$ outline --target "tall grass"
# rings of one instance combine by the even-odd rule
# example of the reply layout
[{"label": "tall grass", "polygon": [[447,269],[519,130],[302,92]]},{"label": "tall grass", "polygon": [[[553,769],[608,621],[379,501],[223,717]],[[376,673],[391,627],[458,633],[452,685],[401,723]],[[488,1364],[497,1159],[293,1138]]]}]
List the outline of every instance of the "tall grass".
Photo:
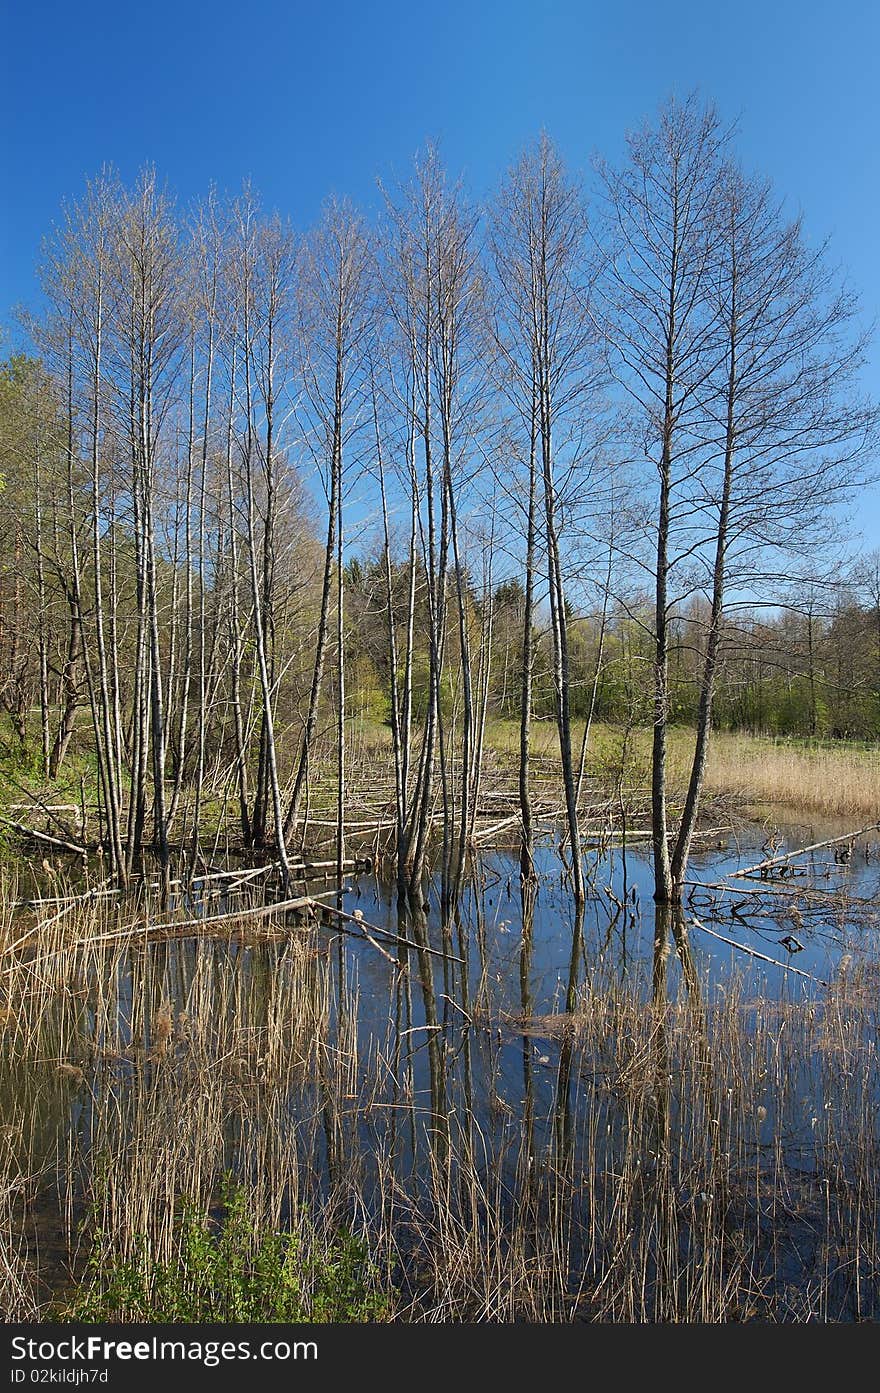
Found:
[{"label": "tall grass", "polygon": [[[832,742],[818,743],[777,737],[716,731],[712,732],[705,784],[707,794],[733,795],[748,805],[780,805],[789,809],[820,816],[868,821],[880,815],[880,748]],[[600,789],[609,781],[620,740],[613,727],[596,723],[592,729],[586,769],[591,779],[591,789]],[[669,771],[673,797],[684,794],[694,743],[693,730],[677,727],[670,730]],[[492,722],[488,732],[489,748],[504,756],[515,756],[518,748],[518,727],[509,722]],[[552,726],[538,722],[532,739],[535,757],[552,765],[559,757]],[[651,734],[645,728],[631,733],[631,765],[643,768],[643,783],[647,789]],[[575,730],[577,744],[583,730]]]},{"label": "tall grass", "polygon": [[11,1120],[5,1121],[0,1132],[0,1310],[7,1321],[27,1322],[36,1318],[39,1307],[34,1266],[31,1261],[24,1229],[27,1201],[32,1189],[30,1177],[22,1170],[16,1143],[21,1131],[22,1118],[13,1114]]},{"label": "tall grass", "polygon": [[754,804],[775,804],[816,815],[867,822],[880,817],[880,749],[784,742],[756,736],[716,734],[711,745],[705,785],[710,792],[731,792]]}]

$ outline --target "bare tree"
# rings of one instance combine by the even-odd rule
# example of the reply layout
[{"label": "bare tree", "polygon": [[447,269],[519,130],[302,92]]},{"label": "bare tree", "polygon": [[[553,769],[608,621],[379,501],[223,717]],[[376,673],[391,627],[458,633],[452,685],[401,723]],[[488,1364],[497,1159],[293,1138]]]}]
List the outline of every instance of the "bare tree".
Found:
[{"label": "bare tree", "polygon": [[[138,575],[139,634],[137,680],[141,751],[132,801],[140,809],[143,799],[143,778],[148,742],[152,779],[153,842],[163,869],[169,861],[165,781],[166,729],[160,611],[159,549],[157,522],[158,474],[161,464],[161,438],[176,397],[184,329],[180,312],[181,265],[178,233],[167,196],[159,189],[154,171],[146,170],[122,207],[119,229],[117,344],[120,418],[124,420],[132,468],[131,482]],[[129,857],[140,850],[140,816],[136,817]]]},{"label": "bare tree", "polygon": [[[39,338],[55,362],[63,388],[67,426],[67,471],[66,494],[70,567],[66,587],[77,630],[68,647],[67,682],[74,684],[78,653],[82,653],[93,723],[98,772],[113,871],[122,882],[128,875],[128,859],[123,847],[122,822],[121,722],[112,679],[114,653],[107,643],[104,586],[103,539],[107,522],[108,467],[106,459],[108,396],[107,343],[115,307],[114,273],[117,262],[121,196],[116,178],[107,171],[87,186],[83,200],[65,208],[63,224],[45,247],[41,281],[51,310]],[[91,498],[91,560],[93,604],[89,607],[84,588],[83,546],[78,525],[80,449],[89,459]],[[93,614],[96,652],[92,655],[85,640],[86,612]]]},{"label": "bare tree", "polygon": [[714,110],[691,96],[684,104],[672,99],[662,111],[656,128],[646,127],[628,138],[629,162],[619,171],[599,165],[606,201],[606,244],[598,314],[609,346],[612,370],[632,398],[633,434],[658,477],[657,509],[650,526],[654,537],[654,702],[652,758],[652,814],[655,896],[660,903],[671,899],[673,887],[668,837],[667,784],[670,623],[676,600],[675,583],[694,546],[691,480],[696,467],[694,432],[702,417],[702,390],[719,363],[718,308],[712,298],[718,247],[717,188],[726,136]]},{"label": "bare tree", "polygon": [[[471,651],[471,600],[466,557],[465,517],[480,456],[473,449],[480,416],[475,328],[481,296],[475,237],[476,219],[457,184],[449,183],[437,149],[429,147],[418,163],[411,183],[386,196],[389,225],[381,271],[389,320],[390,404],[406,464],[397,472],[410,506],[409,584],[401,720],[402,786],[407,802],[407,820],[398,849],[398,866],[405,865],[409,889],[414,895],[424,873],[438,794],[443,827],[441,893],[444,926],[448,924],[465,860],[476,784],[478,740]],[[410,725],[413,708],[414,611],[418,578],[422,583],[426,619],[427,671],[424,712],[412,787],[409,778]],[[456,642],[460,685],[460,748],[455,713],[443,685],[449,671],[451,625],[457,617]]]},{"label": "bare tree", "polygon": [[[605,275],[605,326],[613,360],[632,398],[647,457],[654,459],[659,477],[655,563],[652,807],[656,899],[661,902],[680,900],[703,785],[718,667],[731,605],[777,599],[825,534],[834,504],[855,483],[877,420],[872,408],[852,394],[865,342],[855,326],[856,302],[840,287],[823,250],[807,249],[799,220],[788,222],[766,183],[746,178],[727,156],[729,140],[713,109],[693,97],[664,107],[657,127],[631,138],[629,166],[619,174],[603,169],[612,240]],[[704,592],[707,608],[694,749],[682,815],[674,833],[669,828],[666,779],[671,623],[689,597]]]},{"label": "bare tree", "polygon": [[285,824],[286,835],[291,835],[299,818],[316,734],[330,630],[334,568],[336,576],[337,641],[337,865],[341,885],[344,848],[345,751],[344,576],[343,492],[347,450],[356,431],[366,424],[366,358],[370,320],[370,246],[363,222],[348,203],[331,201],[326,207],[321,223],[304,247],[299,300],[299,339],[302,355],[303,411],[307,419],[307,438],[315,456],[327,499],[328,519],[319,615],[309,699]]},{"label": "bare tree", "polygon": [[[293,238],[278,217],[262,221],[253,195],[247,187],[233,209],[234,226],[231,271],[233,306],[231,322],[240,344],[237,359],[241,415],[239,443],[245,496],[246,546],[251,595],[256,670],[261,702],[258,764],[250,831],[255,845],[266,840],[268,805],[272,805],[279,856],[285,877],[289,876],[275,729],[277,678],[275,644],[275,605],[276,535],[282,456],[278,440],[288,381],[293,283]],[[259,524],[256,475],[258,470],[262,493],[262,528]]]},{"label": "bare tree", "polygon": [[559,156],[545,135],[534,148],[523,155],[505,182],[493,215],[492,246],[497,289],[497,343],[518,391],[520,419],[528,433],[529,480],[521,733],[521,794],[524,828],[524,868],[531,857],[527,778],[530,687],[536,477],[541,477],[543,500],[543,530],[551,624],[556,713],[576,902],[583,903],[584,893],[577,805],[577,783],[573,760],[568,607],[563,549],[563,473],[571,479],[577,472],[584,443],[590,439],[590,420],[601,375],[591,312],[586,218],[580,188],[567,178]]},{"label": "bare tree", "polygon": [[[864,361],[865,339],[857,324],[857,304],[827,260],[826,249],[811,250],[806,244],[800,219],[788,221],[768,185],[729,166],[719,186],[716,303],[718,326],[723,355],[700,397],[706,415],[696,497],[711,538],[705,565],[711,566],[710,605],[701,678],[695,746],[684,807],[672,856],[673,892],[680,899],[704,776],[716,678],[729,603],[744,592],[782,595],[787,577],[814,571],[824,548],[830,574],[829,547],[835,535],[829,519],[836,504],[865,479],[866,452],[875,439],[877,413],[856,391],[858,373]],[[816,725],[814,630],[810,614],[808,632],[812,727]]]}]

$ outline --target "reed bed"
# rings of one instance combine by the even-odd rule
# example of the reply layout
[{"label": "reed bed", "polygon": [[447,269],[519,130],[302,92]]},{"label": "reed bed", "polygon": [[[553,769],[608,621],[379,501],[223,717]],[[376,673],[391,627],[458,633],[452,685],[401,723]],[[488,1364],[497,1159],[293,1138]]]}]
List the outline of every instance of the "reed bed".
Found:
[{"label": "reed bed", "polygon": [[23,1225],[28,1198],[32,1188],[31,1178],[21,1167],[17,1142],[21,1132],[22,1119],[13,1113],[0,1130],[0,1310],[8,1321],[27,1322],[37,1318],[39,1307],[33,1264],[29,1260],[28,1247]]},{"label": "reed bed", "polygon": [[[742,804],[781,807],[812,815],[868,821],[877,816],[880,808],[880,748],[839,743],[815,744],[766,736],[718,731],[712,733],[704,790],[708,796],[733,797]],[[589,779],[587,797],[613,781],[621,737],[613,727],[596,723],[591,732],[586,768]],[[670,780],[673,797],[684,795],[693,748],[693,730],[674,727],[670,732]],[[630,796],[648,787],[651,732],[641,728],[630,735]],[[551,724],[537,723],[533,738],[533,751],[546,777],[558,763],[558,744]],[[490,749],[503,756],[516,754],[518,731],[512,722],[492,722],[487,737]],[[574,729],[575,744],[579,746],[583,728]]]},{"label": "reed bed", "polygon": [[749,803],[782,806],[821,816],[869,820],[877,817],[880,809],[880,749],[848,746],[814,746],[775,742],[767,738],[742,735],[719,734],[713,737],[707,769],[706,787],[709,792],[731,792]]},{"label": "reed bed", "polygon": [[[426,983],[413,953],[395,964],[303,924],[270,942],[249,939],[232,915],[228,940],[195,936],[145,944],[130,906],[79,900],[64,914],[3,912],[0,920],[1,1084],[11,1122],[0,1143],[0,1294],[7,1319],[57,1316],[83,1281],[87,1256],[105,1267],[139,1253],[153,1263],[174,1261],[181,1199],[221,1225],[224,1177],[234,1175],[255,1232],[291,1232],[303,1254],[330,1253],[342,1229],[364,1244],[393,1319],[414,1321],[633,1321],[860,1320],[880,1317],[880,1180],[876,1109],[880,1080],[876,1032],[877,964],[870,954],[848,962],[821,996],[792,988],[781,1001],[754,997],[747,976],[720,987],[673,972],[620,975],[598,968],[574,996],[571,1010],[544,1017],[512,1016],[492,975],[431,963],[436,976]],[[41,1224],[64,1235],[64,1263],[47,1265]],[[453,1008],[430,1017],[438,999]]]}]

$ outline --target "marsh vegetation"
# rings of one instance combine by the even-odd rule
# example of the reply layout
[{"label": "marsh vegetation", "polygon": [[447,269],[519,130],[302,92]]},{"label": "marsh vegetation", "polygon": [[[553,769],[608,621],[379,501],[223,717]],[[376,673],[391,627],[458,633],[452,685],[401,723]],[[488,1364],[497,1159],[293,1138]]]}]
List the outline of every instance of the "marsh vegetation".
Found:
[{"label": "marsh vegetation", "polygon": [[588,895],[579,914],[556,845],[540,839],[535,882],[521,886],[517,852],[489,851],[476,858],[448,932],[439,917],[440,875],[429,878],[421,924],[398,914],[395,881],[362,871],[349,883],[342,922],[316,898],[271,913],[242,879],[190,885],[170,910],[144,888],[134,900],[57,885],[56,903],[20,904],[34,889],[5,875],[3,941],[3,1302],[9,1318],[58,1317],[466,1320],[858,1320],[878,1317],[878,1278],[877,835],[835,843],[742,878],[734,870],[795,851],[817,831],[759,832],[744,825],[698,852],[688,904],[679,912],[653,906],[646,841],[585,849]]}]

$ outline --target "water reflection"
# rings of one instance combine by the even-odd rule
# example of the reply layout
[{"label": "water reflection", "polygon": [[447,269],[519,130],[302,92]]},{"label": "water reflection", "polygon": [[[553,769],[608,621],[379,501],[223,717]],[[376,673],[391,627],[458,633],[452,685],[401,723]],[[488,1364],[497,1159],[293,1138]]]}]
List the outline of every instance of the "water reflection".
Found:
[{"label": "water reflection", "polygon": [[[188,939],[86,952],[64,964],[57,991],[46,991],[38,1023],[6,1034],[0,1077],[5,1114],[31,1119],[20,1141],[22,1166],[52,1177],[67,1226],[92,1211],[110,1228],[121,1222],[124,1193],[136,1194],[143,1221],[187,1187],[209,1197],[223,1168],[244,1175],[272,1214],[290,1216],[303,1202],[396,1236],[400,1282],[445,1291],[450,1310],[547,1318],[714,1319],[752,1313],[790,1309],[819,1282],[827,1312],[863,1315],[877,1310],[878,1196],[866,1182],[878,1160],[872,1106],[878,1096],[876,1041],[855,989],[874,979],[850,966],[835,989],[833,1018],[810,983],[699,937],[688,909],[649,908],[647,863],[631,852],[595,859],[586,906],[576,913],[552,848],[536,849],[536,878],[521,879],[515,855],[484,856],[442,921],[432,909],[436,887],[400,905],[395,886],[364,877],[346,907],[361,911],[370,939],[290,921],[277,941]],[[800,958],[837,983],[836,962],[849,945],[847,925],[802,916]],[[786,923],[753,914],[751,938],[778,952]],[[815,863],[825,890],[837,874],[864,893],[869,886],[858,866]],[[834,1244],[850,1242],[857,1221],[859,1257],[849,1270],[827,1261]],[[697,866],[708,887],[721,880],[724,858],[716,854]],[[833,1213],[827,1200],[831,1173],[841,1185]],[[62,966],[45,961],[28,989]],[[807,1254],[802,1235],[821,1233]],[[848,1060],[845,1076],[828,1065]]]}]

